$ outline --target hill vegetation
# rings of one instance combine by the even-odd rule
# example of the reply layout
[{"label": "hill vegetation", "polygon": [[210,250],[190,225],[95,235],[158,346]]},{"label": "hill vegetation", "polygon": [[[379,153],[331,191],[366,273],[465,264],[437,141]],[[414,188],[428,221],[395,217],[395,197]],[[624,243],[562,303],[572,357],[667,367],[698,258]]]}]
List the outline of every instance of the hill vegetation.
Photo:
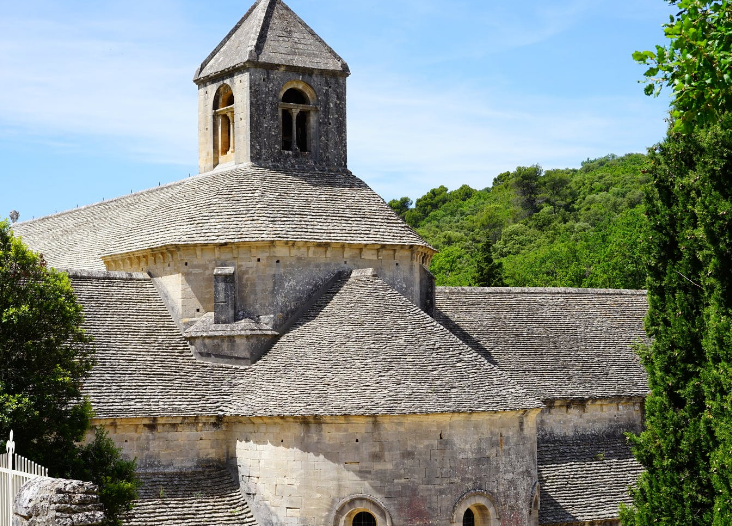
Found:
[{"label": "hill vegetation", "polygon": [[444,185],[431,190],[413,204],[409,198],[390,201],[389,205],[439,251],[430,267],[440,286],[585,287],[594,288],[645,288],[646,268],[642,248],[650,229],[645,215],[644,193],[650,179],[642,171],[647,156],[641,154],[629,154],[621,157],[613,155],[583,162],[580,169],[558,169],[545,171],[539,166],[519,167],[496,177],[491,187],[477,190],[466,185],[450,192]]}]

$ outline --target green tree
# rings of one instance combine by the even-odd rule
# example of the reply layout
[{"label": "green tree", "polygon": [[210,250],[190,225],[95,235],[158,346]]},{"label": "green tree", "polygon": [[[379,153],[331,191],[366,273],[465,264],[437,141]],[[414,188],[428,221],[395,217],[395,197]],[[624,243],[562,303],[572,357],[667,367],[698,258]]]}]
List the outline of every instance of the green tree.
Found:
[{"label": "green tree", "polygon": [[101,428],[95,428],[94,439],[80,448],[73,471],[74,478],[93,482],[100,487],[100,500],[104,504],[108,526],[121,526],[124,514],[132,509],[134,500],[138,497],[139,480],[136,474],[136,462],[123,460],[120,456],[120,452],[106,432]]},{"label": "green tree", "polygon": [[502,263],[494,261],[492,251],[492,243],[489,237],[478,247],[476,262],[476,269],[474,281],[474,286],[483,287],[500,287],[504,286],[502,270]]},{"label": "green tree", "polygon": [[443,185],[430,191],[422,197],[417,200],[414,208],[409,210],[405,215],[405,220],[410,226],[417,227],[434,211],[438,209],[449,201],[448,192],[448,188]]},{"label": "green tree", "polygon": [[732,4],[727,0],[667,0],[669,4],[677,6],[679,11],[664,26],[665,34],[669,41],[668,46],[656,46],[655,51],[637,51],[632,55],[636,61],[649,67],[645,73],[646,81],[645,94],[657,96],[665,85],[673,90],[673,114],[675,131],[690,132],[695,125],[706,125],[717,121],[721,114],[732,109]]},{"label": "green tree", "polygon": [[0,222],[0,364],[0,437],[6,437],[12,427],[18,437],[24,437],[19,443],[19,452],[48,467],[52,474],[68,474],[76,451],[76,443],[82,440],[89,426],[92,412],[89,402],[81,397],[81,384],[93,366],[93,351],[90,340],[81,328],[83,316],[67,276],[47,267],[42,257],[29,250],[12,233],[8,222]]},{"label": "green tree", "polygon": [[430,269],[436,279],[437,286],[468,286],[475,272],[474,262],[463,248],[457,245],[453,245],[446,248],[434,256]]},{"label": "green tree", "polygon": [[511,178],[517,197],[517,202],[523,211],[524,217],[532,215],[539,211],[540,181],[543,174],[542,168],[538,165],[534,165],[529,167],[518,167]]},{"label": "green tree", "polygon": [[407,212],[412,206],[413,202],[409,197],[401,197],[403,198],[390,200],[388,204],[402,219]]},{"label": "green tree", "polygon": [[97,431],[95,438],[89,445],[80,446],[90,428],[92,409],[88,400],[82,396],[81,386],[95,363],[91,338],[82,330],[83,314],[67,275],[48,268],[42,257],[28,249],[13,233],[8,222],[0,222],[0,363],[4,364],[0,370],[0,437],[7,437],[12,428],[18,440],[18,452],[47,467],[51,476],[86,480],[99,484],[101,501],[105,505],[110,525],[121,525],[119,514],[128,509],[135,498],[138,483],[134,473],[134,463],[121,460],[119,451],[104,433]]},{"label": "green tree", "polygon": [[732,115],[725,115],[720,124],[683,134],[674,132],[652,152],[650,168],[654,181],[647,200],[650,223],[649,250],[649,310],[646,326],[653,343],[640,354],[648,372],[651,393],[647,401],[646,430],[632,440],[636,456],[646,469],[633,493],[633,507],[623,509],[622,517],[624,525],[730,525],[732,518],[732,416],[729,409],[732,398],[732,203]]}]

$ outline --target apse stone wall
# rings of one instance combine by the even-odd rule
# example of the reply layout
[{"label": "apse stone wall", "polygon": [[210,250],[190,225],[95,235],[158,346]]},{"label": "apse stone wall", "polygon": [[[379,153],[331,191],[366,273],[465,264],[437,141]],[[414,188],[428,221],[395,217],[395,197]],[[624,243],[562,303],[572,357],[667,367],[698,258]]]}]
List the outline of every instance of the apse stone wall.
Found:
[{"label": "apse stone wall", "polygon": [[184,324],[214,310],[214,268],[231,266],[236,268],[237,296],[237,310],[247,318],[265,317],[264,323],[272,323],[276,329],[286,321],[316,292],[338,272],[353,269],[373,268],[383,280],[421,308],[425,300],[425,273],[423,267],[431,257],[426,250],[370,245],[335,246],[301,243],[281,244],[269,243],[265,245],[204,246],[180,248],[175,255],[153,253],[140,259],[139,267],[129,268],[138,272],[149,272],[177,320]]},{"label": "apse stone wall", "polygon": [[503,526],[524,526],[536,524],[531,509],[537,479],[535,411],[472,414],[292,419],[251,419],[232,425],[231,433],[236,439],[236,460],[243,492],[261,526],[280,525],[297,526],[333,524],[336,510],[351,497],[365,497],[382,504],[394,524],[427,525],[446,525],[452,523],[454,511],[465,495],[477,490],[487,492],[493,499]]}]

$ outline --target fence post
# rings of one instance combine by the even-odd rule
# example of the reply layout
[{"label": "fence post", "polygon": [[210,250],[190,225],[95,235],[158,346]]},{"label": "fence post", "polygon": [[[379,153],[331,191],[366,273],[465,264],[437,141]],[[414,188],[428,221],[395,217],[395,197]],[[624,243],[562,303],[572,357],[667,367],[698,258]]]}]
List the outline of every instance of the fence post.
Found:
[{"label": "fence post", "polygon": [[9,472],[6,481],[6,495],[2,497],[5,501],[5,506],[6,510],[4,523],[9,526],[12,525],[13,511],[13,501],[14,497],[13,490],[13,461],[15,449],[14,434],[11,429],[9,439],[6,444],[7,458]]}]

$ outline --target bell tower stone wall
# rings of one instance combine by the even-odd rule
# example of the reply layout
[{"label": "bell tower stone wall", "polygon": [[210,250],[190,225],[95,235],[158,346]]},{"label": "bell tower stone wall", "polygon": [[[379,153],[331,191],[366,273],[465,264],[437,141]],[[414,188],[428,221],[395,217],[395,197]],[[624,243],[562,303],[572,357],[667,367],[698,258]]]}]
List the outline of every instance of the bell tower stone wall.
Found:
[{"label": "bell tower stone wall", "polygon": [[[336,171],[346,169],[347,159],[346,76],[340,75],[259,68],[250,68],[199,85],[199,171],[203,173],[213,170],[220,164],[215,154],[217,126],[214,107],[216,94],[221,86],[228,85],[234,93],[234,139],[235,143],[234,164],[250,163],[287,168],[316,168]],[[282,112],[289,111],[282,103],[283,91],[289,86],[303,86],[303,90],[314,93],[314,100],[310,101],[309,124],[308,151],[289,151],[283,148],[283,130]]]}]

